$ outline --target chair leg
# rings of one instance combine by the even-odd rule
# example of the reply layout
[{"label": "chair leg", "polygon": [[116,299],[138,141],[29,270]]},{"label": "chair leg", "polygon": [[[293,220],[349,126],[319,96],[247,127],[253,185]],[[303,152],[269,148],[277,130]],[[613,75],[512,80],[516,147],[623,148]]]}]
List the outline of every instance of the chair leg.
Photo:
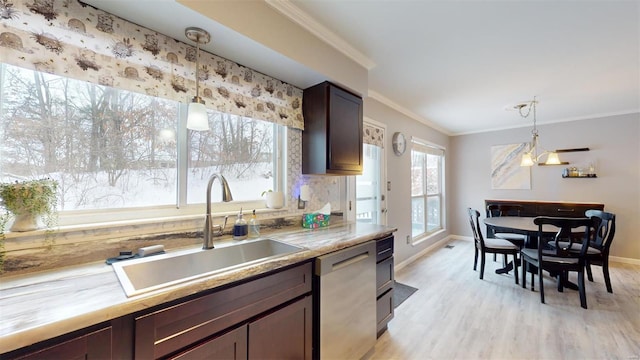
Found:
[{"label": "chair leg", "polygon": [[526,276],[528,265],[523,256],[521,255],[522,273],[522,287],[526,289]]},{"label": "chair leg", "polygon": [[534,291],[535,285],[535,275],[533,271],[530,271],[531,275],[531,291]]},{"label": "chair leg", "polygon": [[578,272],[578,281],[579,293],[581,305],[582,308],[587,309],[587,302],[586,298],[585,285],[584,272],[583,270]]},{"label": "chair leg", "polygon": [[507,254],[503,254],[503,267],[506,267],[507,265]]},{"label": "chair leg", "polygon": [[588,280],[592,282],[593,282],[593,279],[591,267],[590,265],[591,265],[589,261],[586,261],[585,268],[586,266],[587,276]]},{"label": "chair leg", "polygon": [[482,281],[484,272],[485,264],[485,254],[486,253],[482,252],[480,262],[481,260],[480,271],[479,277]]},{"label": "chair leg", "polygon": [[608,260],[606,257],[603,261],[602,265],[603,269],[603,275],[604,277],[607,290],[609,293],[613,293],[611,283],[608,264]]},{"label": "chair leg", "polygon": [[514,272],[515,284],[517,285],[519,284],[518,275],[518,268],[517,259],[517,255],[515,252],[513,255],[513,262]]},{"label": "chair leg", "polygon": [[478,256],[478,249],[476,246],[475,250],[474,263],[473,270],[475,271],[477,266]]},{"label": "chair leg", "polygon": [[539,285],[540,289],[541,303],[545,303],[544,295],[543,276],[542,264],[539,264],[538,269]]},{"label": "chair leg", "polygon": [[493,255],[493,261],[495,262],[497,259],[497,255],[495,252]]}]

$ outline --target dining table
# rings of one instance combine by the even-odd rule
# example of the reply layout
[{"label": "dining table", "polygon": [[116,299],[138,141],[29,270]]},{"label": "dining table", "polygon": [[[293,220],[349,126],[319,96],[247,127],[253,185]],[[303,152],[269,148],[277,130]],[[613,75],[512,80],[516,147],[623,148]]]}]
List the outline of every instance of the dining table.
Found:
[{"label": "dining table", "polygon": [[[535,217],[503,216],[501,217],[488,217],[484,219],[485,226],[486,225],[493,228],[495,232],[509,232],[526,235],[525,243],[525,247],[530,248],[537,248],[537,241],[536,241],[539,229],[538,225],[534,224]],[[551,225],[543,225],[543,233],[553,234],[557,232],[558,228]]]},{"label": "dining table", "polygon": [[[503,217],[488,217],[484,219],[484,223],[489,227],[493,228],[495,232],[511,232],[525,235],[526,237],[524,246],[527,248],[538,248],[538,242],[539,226],[534,223],[535,217],[501,216]],[[545,235],[552,235],[558,232],[559,228],[552,225],[545,224],[542,228],[542,233]],[[564,286],[571,289],[578,290],[578,285],[568,281],[564,282]],[[495,272],[501,271],[505,271],[500,269]],[[584,228],[579,231],[584,232]]]}]

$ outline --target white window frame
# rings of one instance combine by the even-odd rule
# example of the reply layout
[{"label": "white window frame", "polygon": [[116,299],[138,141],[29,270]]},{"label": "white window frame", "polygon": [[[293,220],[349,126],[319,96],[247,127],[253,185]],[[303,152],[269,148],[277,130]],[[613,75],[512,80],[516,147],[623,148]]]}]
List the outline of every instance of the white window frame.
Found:
[{"label": "white window frame", "polygon": [[[56,226],[90,227],[95,229],[99,224],[117,222],[122,223],[139,224],[156,223],[158,219],[185,220],[202,217],[206,210],[206,194],[202,193],[202,203],[194,204],[186,204],[187,194],[187,156],[188,158],[186,120],[188,107],[187,103],[177,103],[179,116],[177,130],[178,141],[177,156],[177,169],[178,173],[176,199],[175,204],[137,207],[116,208],[101,210],[67,210],[59,212]],[[286,192],[286,148],[288,132],[286,126],[274,124],[274,152],[275,152],[273,169],[274,173],[274,190]],[[255,209],[262,212],[287,210],[273,210],[267,209],[264,199],[258,199],[249,201],[217,202],[212,208],[213,216],[236,215],[240,209]],[[220,190],[220,186],[217,182],[213,185],[216,191]],[[6,66],[1,62],[0,66]]]},{"label": "white window frame", "polygon": [[[424,198],[425,203],[424,205],[425,211],[423,220],[425,224],[425,232],[413,236],[413,229],[411,229],[411,244],[414,245],[426,240],[435,235],[445,231],[446,217],[446,201],[445,180],[446,152],[444,147],[416,137],[411,137],[411,151],[418,151],[422,153],[441,157],[439,172],[439,189],[437,193],[427,194],[427,182],[425,177],[423,183],[425,187],[423,195],[415,196],[411,195],[411,202],[415,198]],[[440,223],[438,228],[431,231],[426,231],[426,224],[428,223],[427,214],[427,207],[426,202],[429,197],[438,197],[440,206]],[[411,209],[411,217],[413,220],[413,206]],[[412,165],[409,170],[412,171]]]}]

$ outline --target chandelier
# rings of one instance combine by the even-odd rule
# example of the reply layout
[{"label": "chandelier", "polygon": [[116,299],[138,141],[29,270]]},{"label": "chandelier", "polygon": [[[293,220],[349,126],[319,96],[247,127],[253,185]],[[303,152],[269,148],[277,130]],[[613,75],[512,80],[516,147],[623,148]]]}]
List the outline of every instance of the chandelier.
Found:
[{"label": "chandelier", "polygon": [[[518,110],[521,117],[526,118],[533,112],[533,128],[531,132],[532,136],[532,139],[529,150],[522,157],[520,166],[533,166],[534,164],[557,165],[561,164],[561,162],[556,151],[546,151],[540,147],[538,137],[539,137],[536,125],[536,111],[537,101],[535,96],[533,100],[527,103],[522,103],[515,106]],[[545,163],[540,162],[541,158],[546,155],[547,157]],[[539,150],[541,154],[538,154]]]}]

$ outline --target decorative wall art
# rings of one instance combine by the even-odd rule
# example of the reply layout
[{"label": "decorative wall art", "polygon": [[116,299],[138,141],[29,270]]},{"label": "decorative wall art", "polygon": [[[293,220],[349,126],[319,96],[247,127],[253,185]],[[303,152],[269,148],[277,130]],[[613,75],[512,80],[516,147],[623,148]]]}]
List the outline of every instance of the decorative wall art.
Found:
[{"label": "decorative wall art", "polygon": [[[187,103],[195,93],[195,47],[140,26],[75,0],[56,1],[52,0],[0,0],[0,62],[89,82]],[[272,122],[302,130],[304,126],[302,114],[302,90],[293,86],[221,57],[202,51],[200,55],[200,90],[208,108],[218,111]]]},{"label": "decorative wall art", "polygon": [[529,142],[514,144],[491,146],[491,183],[492,189],[531,189],[531,176],[530,167],[521,167],[520,163],[522,156],[528,148]]}]

